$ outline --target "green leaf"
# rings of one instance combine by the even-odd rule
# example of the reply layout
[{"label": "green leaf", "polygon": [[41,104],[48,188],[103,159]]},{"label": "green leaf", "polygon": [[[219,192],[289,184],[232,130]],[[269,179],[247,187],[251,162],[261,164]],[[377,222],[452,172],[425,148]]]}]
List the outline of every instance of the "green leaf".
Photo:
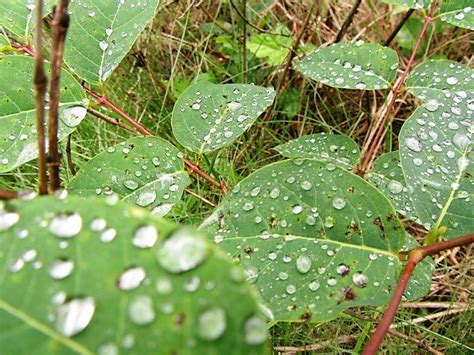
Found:
[{"label": "green leaf", "polygon": [[382,2],[390,4],[393,4],[409,8],[418,9],[425,9],[429,7],[431,3],[432,0],[381,0]]},{"label": "green leaf", "polygon": [[306,57],[296,64],[296,68],[305,75],[314,80],[329,86],[339,88],[364,90],[383,89],[388,88],[390,84],[395,78],[398,65],[398,57],[395,51],[389,48],[381,46],[377,44],[364,44],[362,41],[354,43],[339,43],[333,44],[327,47],[318,49]]},{"label": "green leaf", "polygon": [[418,108],[404,124],[399,136],[401,161],[402,167],[416,214],[427,229],[443,226],[449,227],[446,235],[448,238],[470,233],[474,230],[474,208],[473,204],[474,186],[472,179],[474,172],[474,167],[471,163],[472,139],[472,106],[472,92],[469,97],[471,104],[467,103],[468,99],[456,96],[460,100],[457,104],[455,100],[446,102],[441,101],[434,112],[432,107],[428,110],[429,106]]},{"label": "green leaf", "polygon": [[[23,42],[27,44],[30,40],[31,33],[34,27],[36,0],[2,0],[0,3],[0,25],[19,38]],[[48,13],[55,1],[53,0],[44,0],[43,10]]]},{"label": "green leaf", "polygon": [[387,303],[396,284],[402,265],[398,258],[398,252],[405,242],[405,233],[393,207],[382,193],[359,177],[331,163],[302,159],[271,164],[255,172],[238,184],[200,228],[205,231],[245,269],[249,281],[255,283],[265,302],[277,320],[287,320],[310,319],[314,321],[323,321],[334,317],[348,307],[364,305],[381,305]]},{"label": "green leaf", "polygon": [[438,105],[440,100],[445,101],[450,101],[455,97],[457,92],[464,91],[472,93],[474,90],[474,71],[466,66],[450,60],[430,60],[419,65],[411,72],[406,85],[408,90],[414,95],[420,99],[427,102],[428,108],[434,108]]},{"label": "green leaf", "polygon": [[116,193],[125,201],[151,210],[153,214],[162,216],[168,213],[176,202],[180,200],[185,187],[191,182],[184,168],[184,164],[179,151],[170,143],[160,138],[154,137],[135,137],[109,148],[89,161],[69,184],[68,189],[71,193],[87,196]]},{"label": "green leaf", "polygon": [[[35,109],[35,99],[32,93],[33,87],[32,74],[34,59],[26,56],[5,56],[0,58],[0,120],[2,127],[0,131],[0,173],[9,171],[37,157],[37,145]],[[61,74],[61,92],[59,132],[59,138],[63,139],[70,134],[86,115],[86,101],[84,93],[79,83],[64,70]]]},{"label": "green leaf", "polygon": [[474,8],[472,0],[452,0],[446,1],[446,0],[441,3],[440,11],[441,19],[444,21],[459,27],[466,28],[474,31]]},{"label": "green leaf", "polygon": [[280,97],[280,111],[285,114],[289,119],[293,118],[300,112],[301,106],[301,100],[300,91],[294,88],[288,88]]},{"label": "green leaf", "polygon": [[243,273],[220,251],[191,229],[177,229],[175,225],[151,216],[145,211],[110,199],[71,197],[61,200],[51,196],[25,202],[16,200],[0,209],[0,251],[1,282],[0,295],[0,346],[4,354],[27,354],[33,351],[38,354],[96,354],[203,353],[216,354],[229,352],[236,354],[263,354],[266,335],[266,324],[259,316],[258,299],[254,290],[244,282]]},{"label": "green leaf", "polygon": [[472,179],[474,168],[471,163],[472,139],[472,120],[474,108],[474,71],[466,66],[447,60],[425,62],[414,69],[407,83],[408,90],[424,102],[424,107],[418,108],[405,123],[400,133],[400,152],[402,167],[416,213],[424,226],[428,229],[443,226],[449,227],[446,236],[450,238],[472,232],[474,228],[474,210],[473,205],[474,185]]},{"label": "green leaf", "polygon": [[284,25],[278,24],[274,32],[283,34],[281,35],[265,33],[251,36],[247,41],[247,49],[258,58],[262,58],[271,66],[276,66],[282,64],[290,51],[292,43],[291,32]]},{"label": "green leaf", "polygon": [[122,0],[118,1],[105,1],[83,0],[71,2],[69,8],[70,14],[70,25],[67,38],[64,57],[66,63],[73,72],[81,78],[92,84],[99,84],[106,80],[129,51],[141,32],[153,18],[160,1],[154,0],[131,2]]},{"label": "green leaf", "polygon": [[314,134],[303,136],[280,145],[274,148],[282,155],[289,158],[313,158],[329,162],[346,169],[352,169],[360,157],[360,150],[358,144],[349,137],[342,135],[328,135],[324,134]]},{"label": "green leaf", "polygon": [[213,151],[233,142],[253,124],[256,120],[273,102],[275,95],[274,90],[248,84],[214,84],[207,82],[198,82],[187,89],[179,98],[174,107],[172,119],[173,132],[179,143],[188,149],[200,153]]},{"label": "green leaf", "polygon": [[368,180],[382,192],[392,203],[397,211],[398,212],[414,221],[419,221],[410,196],[411,194],[406,184],[400,161],[400,153],[397,151],[382,154],[374,163],[372,171],[368,175]]}]

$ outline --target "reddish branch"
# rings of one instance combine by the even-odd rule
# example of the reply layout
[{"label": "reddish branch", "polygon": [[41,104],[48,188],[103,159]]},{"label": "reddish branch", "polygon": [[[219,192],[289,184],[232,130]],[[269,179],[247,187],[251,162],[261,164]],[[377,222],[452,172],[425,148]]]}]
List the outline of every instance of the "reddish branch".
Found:
[{"label": "reddish branch", "polygon": [[83,84],[83,88],[85,92],[96,99],[100,105],[106,106],[129,122],[132,125],[142,134],[148,136],[154,136],[153,132],[148,129],[135,120],[130,116],[119,108],[105,96],[102,96],[93,91],[85,85]]},{"label": "reddish branch", "polygon": [[60,76],[63,59],[65,41],[67,30],[69,25],[68,4],[68,0],[60,0],[58,4],[54,9],[53,19],[51,23],[52,33],[51,68],[50,101],[48,128],[49,137],[48,158],[48,163],[50,183],[50,187],[51,191],[57,191],[60,187],[60,168],[61,158],[58,147],[58,116],[60,93]]},{"label": "reddish branch", "polygon": [[392,91],[390,100],[384,109],[381,114],[382,115],[378,122],[371,131],[367,137],[363,149],[363,161],[359,169],[359,174],[364,175],[369,170],[377,152],[379,149],[386,131],[386,125],[394,105],[408,76],[415,59],[418,50],[425,36],[427,29],[433,20],[433,16],[440,4],[440,0],[435,0],[432,5],[428,15],[426,17],[422,28],[405,69],[401,77],[397,81],[395,88]]},{"label": "reddish branch", "polygon": [[406,287],[417,264],[421,262],[425,257],[439,253],[445,250],[474,243],[474,234],[470,234],[468,235],[451,240],[430,245],[414,249],[407,253],[408,259],[404,269],[401,274],[400,278],[390,303],[376,329],[362,353],[364,355],[375,354],[390,326],[392,322],[397,310]]},{"label": "reddish branch", "polygon": [[18,197],[18,193],[13,191],[6,190],[0,189],[0,200],[9,200],[14,199]]},{"label": "reddish branch", "polygon": [[37,16],[36,21],[37,25],[35,31],[35,45],[37,52],[35,59],[34,76],[34,81],[36,109],[36,123],[37,135],[38,157],[38,170],[39,192],[40,195],[44,195],[48,193],[48,188],[46,159],[45,136],[45,96],[47,88],[47,78],[44,69],[44,62],[42,52],[42,28],[43,0],[37,0],[36,9]]}]

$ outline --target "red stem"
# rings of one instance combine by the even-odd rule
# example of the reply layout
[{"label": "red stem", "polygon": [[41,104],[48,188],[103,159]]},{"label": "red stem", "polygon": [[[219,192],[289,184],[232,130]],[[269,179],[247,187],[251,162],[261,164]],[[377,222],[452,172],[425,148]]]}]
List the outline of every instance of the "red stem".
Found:
[{"label": "red stem", "polygon": [[18,193],[14,191],[6,190],[1,189],[0,192],[0,200],[9,200],[14,199],[18,197]]},{"label": "red stem", "polygon": [[421,31],[405,69],[401,77],[397,82],[397,84],[393,90],[393,94],[391,99],[384,112],[379,124],[375,137],[373,137],[372,130],[367,139],[368,143],[372,142],[364,157],[364,159],[359,172],[362,176],[370,169],[372,162],[379,148],[384,135],[385,127],[393,107],[400,93],[401,89],[405,83],[414,61],[419,48],[425,36],[428,27],[432,22],[434,13],[440,5],[440,0],[435,0],[430,9],[429,13],[426,17]]},{"label": "red stem", "polygon": [[148,136],[152,136],[155,134],[135,120],[130,116],[119,108],[113,103],[105,96],[102,96],[93,91],[89,88],[83,84],[84,91],[97,100],[99,104],[106,106],[129,122],[132,125],[142,134]]},{"label": "red stem", "polygon": [[406,287],[417,264],[423,260],[427,256],[433,255],[445,250],[474,243],[474,234],[469,234],[462,237],[414,249],[408,252],[408,259],[404,269],[401,274],[400,279],[398,283],[389,305],[377,327],[363,351],[362,354],[365,355],[375,354],[377,350],[382,342],[385,335],[387,333],[395,315]]}]

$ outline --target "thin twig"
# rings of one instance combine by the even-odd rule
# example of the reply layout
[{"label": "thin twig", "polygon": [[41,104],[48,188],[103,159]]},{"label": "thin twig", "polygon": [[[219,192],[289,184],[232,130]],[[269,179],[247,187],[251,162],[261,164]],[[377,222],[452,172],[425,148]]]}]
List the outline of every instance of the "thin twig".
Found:
[{"label": "thin twig", "polygon": [[43,4],[43,0],[37,0],[36,5],[36,14],[35,43],[36,51],[34,73],[34,86],[35,90],[36,116],[37,141],[38,153],[38,170],[39,192],[40,195],[44,195],[48,193],[48,184],[46,158],[45,124],[45,96],[47,88],[47,78],[44,69],[44,63],[42,51],[42,26]]},{"label": "thin twig", "polygon": [[400,279],[392,296],[391,301],[377,327],[363,351],[363,355],[375,354],[390,326],[396,313],[403,294],[408,283],[417,264],[422,261],[425,257],[436,254],[442,251],[456,247],[470,244],[474,242],[474,234],[470,234],[455,239],[417,248],[405,253],[408,257],[405,267],[401,274]]},{"label": "thin twig", "polygon": [[242,4],[242,82],[245,83],[247,82],[247,22],[246,18],[247,10],[247,0],[241,0]]},{"label": "thin twig", "polygon": [[90,107],[86,111],[93,116],[112,124],[116,125],[124,129],[125,129],[134,134],[138,134],[134,127],[128,125],[113,117],[107,115],[101,112]]},{"label": "thin twig", "polygon": [[388,47],[399,32],[413,13],[416,10],[414,9],[409,9],[405,14],[401,20],[387,39],[384,44],[384,46]]},{"label": "thin twig", "polygon": [[337,43],[341,41],[349,28],[349,27],[352,22],[353,18],[356,14],[362,1],[363,0],[356,0],[348,16],[341,27],[333,43]]},{"label": "thin twig", "polygon": [[203,197],[189,189],[185,189],[184,191],[195,197],[200,200],[209,205],[212,207],[216,207],[216,204],[215,204],[207,199]]},{"label": "thin twig", "polygon": [[388,104],[382,108],[380,117],[367,136],[362,151],[363,158],[358,173],[363,176],[369,170],[383,139],[387,123],[389,120],[390,114],[395,103],[407,78],[415,59],[417,51],[420,46],[428,28],[432,21],[434,12],[436,11],[440,4],[440,0],[435,0],[432,5],[428,15],[426,17],[422,29],[415,45],[413,49],[409,60],[401,77],[397,81],[395,86],[389,94]]},{"label": "thin twig", "polygon": [[130,116],[118,107],[105,96],[101,96],[92,90],[83,83],[83,87],[84,91],[97,100],[99,104],[107,107],[129,122],[132,125],[142,134],[148,136],[153,136],[154,133],[135,120]]},{"label": "thin twig", "polygon": [[48,126],[49,139],[48,156],[48,161],[50,184],[50,190],[55,191],[59,189],[61,184],[59,175],[61,159],[58,147],[58,116],[60,93],[60,77],[63,58],[66,35],[69,24],[68,4],[69,0],[60,0],[54,9],[53,19],[51,23],[52,33],[51,68],[50,98],[50,102]]},{"label": "thin twig", "polygon": [[66,154],[68,166],[72,176],[75,176],[76,174],[75,164],[74,163],[72,157],[71,142],[72,138],[72,134],[69,134],[67,140],[66,150]]},{"label": "thin twig", "polygon": [[14,199],[18,197],[18,193],[17,192],[8,190],[0,189],[0,200],[9,200]]}]

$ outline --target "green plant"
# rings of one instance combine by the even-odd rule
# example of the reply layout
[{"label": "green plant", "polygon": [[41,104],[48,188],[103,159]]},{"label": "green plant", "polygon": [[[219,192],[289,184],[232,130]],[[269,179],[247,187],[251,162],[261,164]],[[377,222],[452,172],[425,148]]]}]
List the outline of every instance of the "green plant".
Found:
[{"label": "green plant", "polygon": [[[247,77],[246,49],[271,66],[283,65],[276,89],[237,83],[216,84],[203,80],[192,83],[178,96],[171,113],[171,131],[155,131],[126,113],[106,96],[108,80],[155,14],[160,1],[59,1],[47,30],[43,31],[43,1],[28,1],[1,4],[2,52],[0,59],[0,119],[5,127],[0,133],[0,173],[10,172],[38,157],[38,190],[44,196],[36,197],[34,192],[1,190],[0,197],[8,201],[0,205],[0,265],[2,269],[0,308],[2,332],[12,337],[0,336],[0,343],[7,353],[25,352],[34,347],[45,353],[183,352],[188,353],[266,353],[267,330],[264,317],[272,323],[286,321],[324,322],[339,316],[349,307],[391,305],[364,352],[373,353],[381,342],[402,297],[413,301],[429,292],[433,263],[430,256],[443,250],[474,242],[472,140],[474,101],[474,70],[451,60],[427,60],[411,69],[430,24],[435,19],[473,30],[474,12],[465,1],[387,1],[427,12],[409,60],[398,78],[399,58],[395,50],[374,43],[338,42],[315,50],[302,58],[294,58],[312,47],[299,44],[304,29],[311,23],[312,6],[295,41],[286,27],[279,26],[276,33],[261,33],[243,41],[243,78]],[[287,159],[264,166],[228,189],[225,176],[218,175],[216,167],[226,148],[242,137],[264,112],[268,121],[280,103],[292,116],[288,101],[301,95],[286,89],[286,77],[291,68],[316,85],[365,92],[387,90],[385,101],[369,129],[361,149],[356,141],[343,134],[308,134],[272,148]],[[69,137],[86,117],[87,112],[125,129],[134,136],[111,145],[85,163],[77,174],[62,170],[58,142]],[[186,223],[178,208],[184,192],[200,177],[223,198],[213,212],[201,221],[199,231],[160,219],[171,212]],[[378,156],[388,128],[392,126],[393,109],[402,89],[412,94],[420,104],[399,130],[398,149]],[[40,40],[44,34],[52,39],[49,96],[44,97],[46,84],[42,77],[43,55],[49,50]],[[427,231],[421,247],[399,218],[399,214]],[[336,38],[343,38],[361,2],[357,2]],[[236,51],[226,34],[219,37],[235,57]],[[246,36],[247,14],[239,12]],[[69,168],[73,166],[70,150],[65,150]],[[212,204],[207,198],[191,191],[201,201]],[[44,124],[43,108],[50,117]],[[108,116],[112,112],[126,123]],[[36,97],[30,92],[34,81]]]}]

